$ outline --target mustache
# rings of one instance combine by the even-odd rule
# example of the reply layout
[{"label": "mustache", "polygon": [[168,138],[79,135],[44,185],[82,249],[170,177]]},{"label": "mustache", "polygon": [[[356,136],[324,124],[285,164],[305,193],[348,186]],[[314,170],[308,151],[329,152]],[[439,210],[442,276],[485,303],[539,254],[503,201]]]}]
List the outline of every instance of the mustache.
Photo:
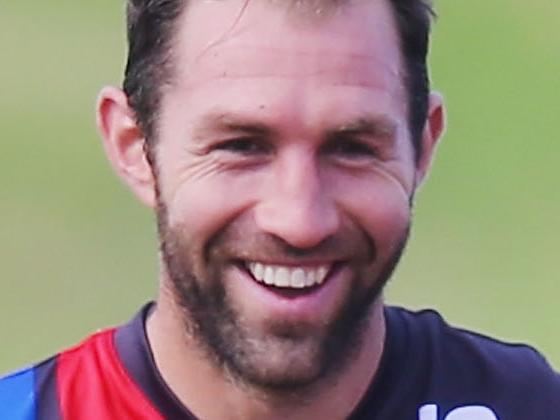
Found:
[{"label": "mustache", "polygon": [[235,259],[249,261],[280,262],[296,264],[304,262],[337,261],[348,261],[348,260],[369,262],[376,258],[377,250],[374,239],[356,227],[351,227],[343,229],[331,236],[327,237],[312,247],[302,248],[294,246],[278,236],[272,234],[247,227],[232,225],[215,235],[207,244],[205,251],[206,258],[210,259],[227,260]]}]

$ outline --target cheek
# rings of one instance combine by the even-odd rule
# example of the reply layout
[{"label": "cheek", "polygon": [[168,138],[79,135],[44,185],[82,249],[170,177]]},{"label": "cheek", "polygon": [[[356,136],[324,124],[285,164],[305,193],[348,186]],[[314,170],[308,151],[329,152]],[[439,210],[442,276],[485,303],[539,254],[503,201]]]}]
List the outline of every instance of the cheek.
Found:
[{"label": "cheek", "polygon": [[235,177],[223,173],[219,174],[211,174],[197,178],[193,177],[187,178],[176,184],[175,188],[169,189],[167,194],[161,193],[168,212],[168,222],[170,226],[180,226],[185,240],[197,249],[202,249],[209,240],[223,229],[232,221],[252,205],[253,199],[254,184],[243,177]]},{"label": "cheek", "polygon": [[408,228],[410,221],[410,213],[409,196],[403,188],[383,178],[376,178],[371,180],[356,182],[348,186],[339,195],[339,204],[345,213],[366,232],[366,234],[374,240],[381,258],[389,256],[399,244]]}]

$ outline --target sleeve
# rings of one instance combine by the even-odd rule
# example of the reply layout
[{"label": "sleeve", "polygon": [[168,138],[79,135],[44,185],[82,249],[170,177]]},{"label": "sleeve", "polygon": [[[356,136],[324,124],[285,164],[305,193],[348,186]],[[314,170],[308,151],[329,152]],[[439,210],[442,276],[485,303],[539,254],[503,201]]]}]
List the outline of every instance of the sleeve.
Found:
[{"label": "sleeve", "polygon": [[530,418],[546,420],[558,420],[560,417],[560,374],[554,370],[542,355],[532,348],[529,347],[527,359],[520,362],[524,365],[518,367],[524,372],[525,378],[522,385],[522,392],[519,393],[519,399],[518,403],[526,413],[525,418]]},{"label": "sleeve", "polygon": [[35,385],[35,377],[33,369],[25,369],[12,374],[0,379],[0,418],[4,419],[19,420],[36,420],[36,397],[34,383]]}]

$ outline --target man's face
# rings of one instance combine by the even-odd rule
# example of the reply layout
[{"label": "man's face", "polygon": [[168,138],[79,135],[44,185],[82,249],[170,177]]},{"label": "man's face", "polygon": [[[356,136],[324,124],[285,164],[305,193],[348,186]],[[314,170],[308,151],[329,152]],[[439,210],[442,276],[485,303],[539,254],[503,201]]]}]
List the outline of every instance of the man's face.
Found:
[{"label": "man's face", "polygon": [[403,83],[398,37],[389,5],[384,0],[354,1],[319,17],[300,14],[278,2],[250,1],[245,10],[240,0],[191,3],[180,23],[175,45],[174,82],[163,94],[156,146],[160,232],[168,286],[185,312],[185,325],[218,364],[249,383],[277,389],[308,385],[343,366],[368,330],[369,313],[380,306],[379,294],[405,244],[410,220],[410,202],[414,187],[415,168],[407,124],[406,93]]}]

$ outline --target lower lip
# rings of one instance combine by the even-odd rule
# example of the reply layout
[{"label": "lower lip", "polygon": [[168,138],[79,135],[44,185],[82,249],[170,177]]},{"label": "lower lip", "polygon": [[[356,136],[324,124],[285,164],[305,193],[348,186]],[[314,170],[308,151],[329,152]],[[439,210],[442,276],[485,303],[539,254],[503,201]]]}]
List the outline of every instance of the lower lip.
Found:
[{"label": "lower lip", "polygon": [[259,309],[272,317],[280,317],[285,320],[309,321],[326,320],[350,284],[349,277],[350,272],[348,267],[341,265],[330,272],[322,285],[301,289],[278,288],[257,282],[244,268],[236,267],[235,289],[240,288],[239,292],[250,307],[255,310]]}]

